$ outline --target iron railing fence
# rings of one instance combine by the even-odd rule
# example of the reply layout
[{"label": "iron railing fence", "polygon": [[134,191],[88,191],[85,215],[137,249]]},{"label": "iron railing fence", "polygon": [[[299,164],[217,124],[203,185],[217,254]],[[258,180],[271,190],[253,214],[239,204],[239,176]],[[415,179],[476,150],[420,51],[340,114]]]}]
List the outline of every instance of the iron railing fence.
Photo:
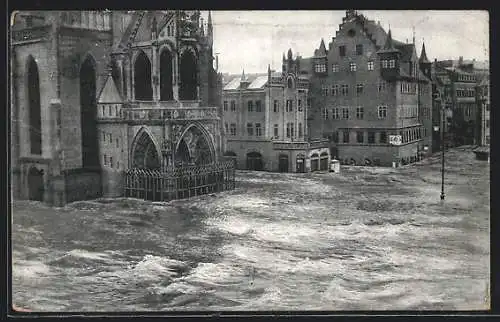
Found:
[{"label": "iron railing fence", "polygon": [[136,168],[125,171],[124,190],[125,197],[137,198],[154,201],[167,201],[188,198],[200,195],[230,190],[235,189],[235,173],[234,162],[231,160],[204,165],[179,167],[165,170],[141,169]]}]

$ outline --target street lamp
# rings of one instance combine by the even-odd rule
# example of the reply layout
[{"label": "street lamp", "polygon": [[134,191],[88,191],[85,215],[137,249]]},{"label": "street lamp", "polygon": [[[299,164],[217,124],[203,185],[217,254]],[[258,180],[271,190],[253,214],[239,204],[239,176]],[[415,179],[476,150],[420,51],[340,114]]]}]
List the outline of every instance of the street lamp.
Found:
[{"label": "street lamp", "polygon": [[445,112],[444,105],[443,105],[441,109],[442,109],[442,118],[441,137],[441,142],[442,154],[441,152],[442,160],[442,165],[441,169],[442,175],[441,186],[441,190],[440,199],[443,200],[445,199],[444,186],[444,178],[445,154],[444,136],[445,124],[445,117],[444,110]]},{"label": "street lamp", "polygon": [[[441,128],[441,162],[442,160],[441,169],[442,178],[441,183],[441,191],[440,198],[443,202],[444,198],[445,200],[444,185],[444,143],[445,113],[444,104],[439,104],[441,103],[440,93],[436,93],[434,98],[436,102],[436,103],[441,105],[441,117],[442,121]],[[434,126],[434,130],[437,131],[439,130],[439,126]]]}]

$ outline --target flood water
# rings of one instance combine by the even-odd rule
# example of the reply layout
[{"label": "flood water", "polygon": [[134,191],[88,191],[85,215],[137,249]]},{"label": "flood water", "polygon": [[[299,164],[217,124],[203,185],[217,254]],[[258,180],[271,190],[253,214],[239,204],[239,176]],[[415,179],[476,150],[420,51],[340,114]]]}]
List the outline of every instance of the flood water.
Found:
[{"label": "flood water", "polygon": [[344,167],[341,174],[284,174],[260,172],[237,172],[237,190],[167,203],[154,203],[132,199],[107,199],[72,203],[63,208],[50,208],[37,202],[21,201],[14,202],[12,218],[13,304],[35,311],[69,311],[284,310],[469,310],[490,308],[487,296],[490,276],[489,163],[475,160],[471,151],[454,150],[447,155],[446,200],[440,203],[440,161],[438,157],[428,159],[419,164],[397,169],[354,167]]}]

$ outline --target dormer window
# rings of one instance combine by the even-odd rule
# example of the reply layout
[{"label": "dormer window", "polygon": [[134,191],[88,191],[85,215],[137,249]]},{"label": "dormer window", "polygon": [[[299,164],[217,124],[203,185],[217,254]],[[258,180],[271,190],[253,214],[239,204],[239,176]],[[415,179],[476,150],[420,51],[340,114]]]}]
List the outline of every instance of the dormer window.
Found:
[{"label": "dormer window", "polygon": [[395,68],[396,66],[395,61],[396,60],[392,59],[390,60],[389,61],[389,68]]},{"label": "dormer window", "polygon": [[388,60],[382,60],[381,62],[382,68],[388,68]]},{"label": "dormer window", "polygon": [[369,71],[373,71],[374,69],[374,63],[373,61],[369,61],[367,65],[368,65],[368,69]]}]

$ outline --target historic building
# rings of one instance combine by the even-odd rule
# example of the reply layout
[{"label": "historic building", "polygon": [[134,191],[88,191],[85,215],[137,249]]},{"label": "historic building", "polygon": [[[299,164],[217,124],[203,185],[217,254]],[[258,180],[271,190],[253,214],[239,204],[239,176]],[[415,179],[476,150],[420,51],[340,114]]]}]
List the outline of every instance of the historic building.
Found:
[{"label": "historic building", "polygon": [[165,169],[176,164],[203,164],[215,162],[221,157],[222,138],[219,106],[222,92],[221,78],[213,67],[212,45],[213,31],[210,13],[206,24],[197,11],[27,11],[15,14],[11,37],[11,91],[12,97],[11,152],[12,186],[14,198],[34,199],[56,204],[102,196],[118,196],[124,191],[121,183],[123,170],[131,168]]},{"label": "historic building", "polygon": [[[431,64],[427,58],[424,46],[419,59],[414,43],[404,43],[393,39],[390,30],[386,32],[380,24],[366,18],[353,10],[348,10],[339,29],[327,48],[323,39],[311,59],[311,84],[309,93],[311,100],[309,127],[312,137],[328,137],[331,142],[333,154],[344,163],[390,165],[394,162],[403,164],[415,161],[431,151],[432,141],[432,114]],[[401,145],[391,145],[388,138],[393,135],[400,135],[402,139]]]},{"label": "historic building", "polygon": [[479,83],[476,90],[477,98],[477,106],[479,126],[478,127],[478,137],[476,140],[476,144],[482,146],[490,146],[490,85],[489,74],[485,74],[482,78]]},{"label": "historic building", "polygon": [[243,72],[241,76],[234,77],[224,86],[223,97],[223,119],[226,142],[225,147],[225,155],[233,157],[236,161],[237,167],[242,169],[276,171],[283,172],[306,172],[320,170],[329,170],[330,156],[327,140],[310,141],[308,135],[307,118],[309,106],[308,102],[309,80],[308,70],[310,66],[303,63],[300,57],[293,58],[292,50],[288,50],[287,57],[283,54],[282,72],[271,71],[270,66],[267,74],[255,75],[249,77]]},{"label": "historic building", "polygon": [[440,78],[443,85],[443,101],[446,111],[446,123],[449,128],[446,140],[448,144],[453,146],[467,144],[477,144],[477,133],[479,125],[476,97],[476,88],[478,80],[475,72],[473,63],[463,63],[462,57],[457,61],[450,60],[446,61],[434,61],[435,66],[434,69],[437,77]]}]

